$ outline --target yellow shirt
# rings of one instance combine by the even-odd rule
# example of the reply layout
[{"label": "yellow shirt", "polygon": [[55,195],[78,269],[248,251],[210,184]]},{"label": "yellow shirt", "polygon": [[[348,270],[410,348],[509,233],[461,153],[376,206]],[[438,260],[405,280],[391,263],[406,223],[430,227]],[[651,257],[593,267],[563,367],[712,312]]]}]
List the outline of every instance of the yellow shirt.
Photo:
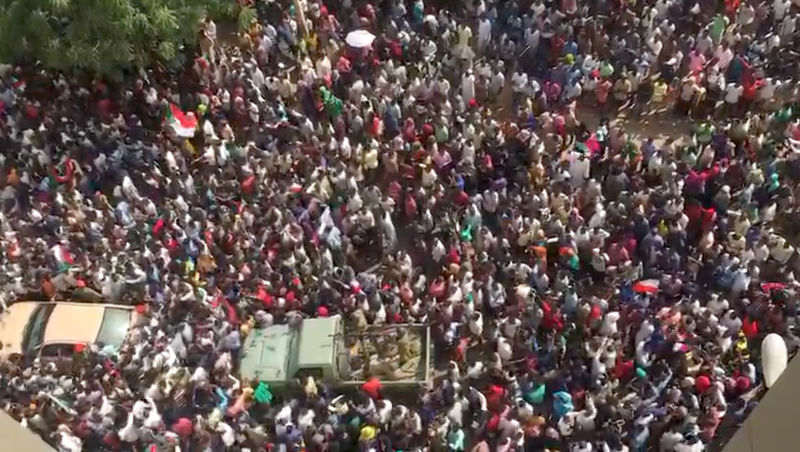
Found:
[{"label": "yellow shirt", "polygon": [[377,434],[377,428],[373,426],[367,425],[361,429],[359,437],[359,441],[369,441],[375,438]]},{"label": "yellow shirt", "polygon": [[191,260],[187,259],[184,263],[184,270],[187,275],[192,273],[193,272],[195,268],[194,264]]},{"label": "yellow shirt", "polygon": [[377,149],[371,148],[364,154],[363,161],[365,166],[369,169],[373,169],[379,167],[379,162],[378,153]]},{"label": "yellow shirt", "polygon": [[661,236],[666,237],[669,231],[669,230],[665,222],[663,220],[659,223],[658,227],[658,231]]},{"label": "yellow shirt", "polygon": [[667,91],[667,87],[666,83],[662,82],[655,82],[653,90],[653,96],[652,100],[655,102],[659,102],[663,101],[663,100],[666,95]]},{"label": "yellow shirt", "polygon": [[196,152],[196,150],[192,143],[188,140],[184,140],[184,147],[187,152],[192,156],[195,156]]},{"label": "yellow shirt", "polygon": [[308,48],[312,50],[316,50],[318,43],[318,38],[317,34],[312,32],[308,35],[306,39],[307,47]]}]

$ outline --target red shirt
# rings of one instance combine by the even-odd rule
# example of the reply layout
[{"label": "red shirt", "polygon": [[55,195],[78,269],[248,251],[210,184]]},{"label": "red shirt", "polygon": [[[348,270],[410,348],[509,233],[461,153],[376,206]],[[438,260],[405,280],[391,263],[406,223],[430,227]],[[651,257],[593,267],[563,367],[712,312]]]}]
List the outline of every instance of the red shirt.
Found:
[{"label": "red shirt", "polygon": [[714,207],[706,209],[702,209],[701,222],[701,226],[704,231],[709,230],[713,228],[716,220],[716,213]]},{"label": "red shirt", "polygon": [[466,192],[462,191],[460,191],[456,196],[456,203],[462,206],[465,206],[469,201],[469,196]]},{"label": "red shirt", "polygon": [[426,138],[434,134],[434,127],[429,123],[424,123],[422,127],[422,132],[423,138]]},{"label": "red shirt", "polygon": [[249,195],[253,194],[255,185],[255,177],[256,176],[252,175],[248,177],[243,181],[242,180],[241,186],[242,192]]},{"label": "red shirt", "polygon": [[417,139],[415,127],[415,123],[410,119],[405,122],[403,129],[403,138],[409,142],[413,142]]},{"label": "red shirt", "polygon": [[460,260],[460,255],[457,249],[452,247],[447,256],[447,258],[448,262],[452,264],[460,264],[461,258]]},{"label": "red shirt", "polygon": [[26,115],[27,115],[29,119],[34,119],[38,117],[39,113],[39,108],[32,104],[27,104],[25,108]]},{"label": "red shirt", "polygon": [[371,135],[377,137],[379,134],[381,121],[377,115],[373,116],[369,129],[370,136]]},{"label": "red shirt", "polygon": [[555,35],[551,41],[551,48],[552,54],[556,57],[560,56],[565,43],[564,39],[559,36],[560,35]]},{"label": "red shirt", "polygon": [[272,307],[273,301],[273,297],[260,285],[257,290],[256,297],[268,308]]},{"label": "red shirt", "polygon": [[112,111],[112,107],[110,99],[103,99],[98,102],[98,109],[102,117],[107,119],[111,117]]},{"label": "red shirt", "polygon": [[382,388],[382,385],[378,379],[373,377],[371,378],[361,386],[361,390],[369,396],[374,399],[380,399],[380,392]]},{"label": "red shirt", "polygon": [[413,195],[407,194],[405,202],[405,212],[407,216],[412,218],[416,216],[417,212],[417,204],[415,199]]},{"label": "red shirt", "polygon": [[187,418],[181,418],[173,424],[171,430],[178,434],[178,435],[182,437],[186,437],[191,436],[193,430],[193,426],[192,421]]},{"label": "red shirt", "polygon": [[743,87],[743,91],[742,95],[744,99],[751,101],[755,99],[758,90],[764,83],[761,79],[745,83]]},{"label": "red shirt", "polygon": [[495,385],[490,385],[486,395],[488,408],[493,411],[499,411],[503,404],[503,398],[505,394],[505,389],[499,386]]},{"label": "red shirt", "polygon": [[599,83],[596,87],[596,94],[597,100],[601,103],[605,103],[607,100],[610,91],[613,86],[611,82],[607,80],[603,80],[603,81]]},{"label": "red shirt", "polygon": [[349,60],[343,56],[341,56],[338,61],[337,64],[337,70],[341,73],[345,73],[350,71],[351,69],[351,64]]},{"label": "red shirt", "polygon": [[[552,101],[556,100],[559,96],[561,92],[561,86],[556,82],[545,82],[545,92],[547,96],[548,100]],[[562,120],[563,122],[563,117]]]},{"label": "red shirt", "polygon": [[613,370],[614,376],[618,379],[622,379],[631,376],[634,370],[634,364],[632,360],[625,360],[618,358],[615,366]]},{"label": "red shirt", "polygon": [[152,229],[152,235],[157,236],[161,230],[162,230],[165,225],[165,223],[163,219],[159,218],[154,225]]},{"label": "red shirt", "polygon": [[396,41],[390,41],[388,44],[390,51],[392,55],[393,56],[397,58],[401,58],[403,54],[403,50],[401,45]]},{"label": "red shirt", "polygon": [[758,326],[757,321],[748,319],[746,316],[743,320],[742,330],[747,338],[752,339],[758,335]]},{"label": "red shirt", "polygon": [[730,17],[732,18],[735,14],[741,2],[741,0],[725,0],[725,4],[726,14]]},{"label": "red shirt", "polygon": [[711,386],[711,381],[709,377],[704,375],[696,377],[695,386],[697,392],[701,394],[706,392]]}]

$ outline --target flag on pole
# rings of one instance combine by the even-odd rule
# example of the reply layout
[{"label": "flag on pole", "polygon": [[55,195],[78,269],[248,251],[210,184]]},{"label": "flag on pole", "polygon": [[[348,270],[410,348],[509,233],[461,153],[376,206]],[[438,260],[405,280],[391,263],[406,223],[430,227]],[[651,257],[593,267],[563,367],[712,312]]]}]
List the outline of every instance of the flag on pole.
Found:
[{"label": "flag on pole", "polygon": [[264,382],[259,382],[259,384],[255,390],[253,395],[255,400],[260,403],[270,403],[274,397],[269,389],[269,385]]},{"label": "flag on pole", "polygon": [[633,285],[633,290],[637,293],[644,293],[653,294],[658,293],[660,284],[659,280],[651,279],[641,280],[637,282]]},{"label": "flag on pole", "polygon": [[197,120],[195,116],[192,112],[186,113],[181,110],[178,106],[171,103],[166,116],[167,125],[173,129],[178,136],[185,138],[190,138],[194,136],[197,128]]},{"label": "flag on pole", "polygon": [[13,78],[12,81],[12,88],[17,91],[21,93],[24,92],[27,86],[27,82],[23,79],[19,79]]}]

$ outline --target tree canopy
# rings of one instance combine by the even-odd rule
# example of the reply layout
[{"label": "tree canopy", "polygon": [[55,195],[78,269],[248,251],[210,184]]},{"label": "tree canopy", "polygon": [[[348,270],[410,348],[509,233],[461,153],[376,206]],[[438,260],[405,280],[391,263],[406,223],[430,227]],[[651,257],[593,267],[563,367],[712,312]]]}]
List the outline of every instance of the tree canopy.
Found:
[{"label": "tree canopy", "polygon": [[196,42],[200,23],[206,15],[233,17],[239,10],[234,0],[7,0],[0,3],[0,62],[38,62],[50,70],[87,72],[107,76],[118,76],[125,70],[148,66],[156,61],[175,62],[182,53],[181,49]]}]

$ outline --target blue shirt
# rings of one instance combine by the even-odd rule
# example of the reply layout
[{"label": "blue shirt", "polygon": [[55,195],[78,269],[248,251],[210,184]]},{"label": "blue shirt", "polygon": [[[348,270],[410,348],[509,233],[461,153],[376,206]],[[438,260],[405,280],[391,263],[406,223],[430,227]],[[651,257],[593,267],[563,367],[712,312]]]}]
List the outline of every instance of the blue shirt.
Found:
[{"label": "blue shirt", "polygon": [[577,55],[578,50],[578,46],[576,42],[572,40],[566,42],[564,46],[562,51],[562,55],[572,54],[573,55]]}]

